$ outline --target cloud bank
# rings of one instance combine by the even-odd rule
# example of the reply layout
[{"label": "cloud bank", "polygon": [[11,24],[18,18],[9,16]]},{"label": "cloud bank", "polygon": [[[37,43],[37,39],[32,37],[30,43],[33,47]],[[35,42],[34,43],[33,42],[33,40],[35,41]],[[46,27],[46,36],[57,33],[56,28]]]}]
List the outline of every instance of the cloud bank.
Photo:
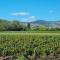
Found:
[{"label": "cloud bank", "polygon": [[23,21],[28,21],[29,22],[37,20],[36,19],[36,17],[31,15],[29,14],[31,13],[25,12],[15,12],[17,13],[12,13],[13,16],[23,16],[23,18],[19,18]]},{"label": "cloud bank", "polygon": [[36,17],[35,16],[31,16],[27,18],[26,21],[31,22],[31,21],[35,21],[36,19]]},{"label": "cloud bank", "polygon": [[27,12],[16,12],[11,14],[14,16],[28,16],[30,14]]},{"label": "cloud bank", "polygon": [[52,10],[50,10],[49,13],[51,14],[55,11]]}]

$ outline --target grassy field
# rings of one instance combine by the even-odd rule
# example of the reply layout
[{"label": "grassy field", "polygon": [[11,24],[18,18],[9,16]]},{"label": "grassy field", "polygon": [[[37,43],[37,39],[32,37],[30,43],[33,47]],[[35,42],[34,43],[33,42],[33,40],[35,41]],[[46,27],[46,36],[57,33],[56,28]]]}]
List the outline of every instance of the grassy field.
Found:
[{"label": "grassy field", "polygon": [[0,34],[9,34],[7,35],[11,34],[15,34],[13,35],[19,34],[21,34],[26,35],[24,34],[29,35],[33,35],[31,34],[36,35],[53,35],[51,34],[56,35],[60,35],[60,31],[1,31]]},{"label": "grassy field", "polygon": [[0,31],[0,33],[60,33],[60,31]]},{"label": "grassy field", "polygon": [[[7,31],[9,32],[5,31],[7,32],[0,32],[0,56],[14,56],[18,58],[18,59],[15,60],[25,60],[26,59],[31,60],[36,59],[37,60],[37,58],[41,59],[41,57],[43,57],[42,60],[43,60],[44,57],[45,59],[48,58],[48,54],[50,58],[50,54],[53,58],[53,60],[56,60],[54,58],[54,56],[57,60],[56,55],[57,57],[59,53],[60,55],[60,32],[59,31],[57,32],[50,32],[52,31],[48,32],[33,32],[27,31],[29,32],[25,32],[21,31],[23,32],[17,32],[19,31],[15,32],[11,31],[12,32]],[[20,58],[23,57],[25,58]]]}]

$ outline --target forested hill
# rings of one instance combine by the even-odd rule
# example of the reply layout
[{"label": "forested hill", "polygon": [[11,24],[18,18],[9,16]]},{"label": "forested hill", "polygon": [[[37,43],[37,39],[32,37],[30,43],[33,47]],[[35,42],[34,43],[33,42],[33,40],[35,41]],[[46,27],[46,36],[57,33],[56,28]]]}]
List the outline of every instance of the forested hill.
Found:
[{"label": "forested hill", "polygon": [[0,19],[0,31],[21,31],[34,30],[60,30],[60,21],[50,21],[40,20],[29,22],[22,22],[15,20],[10,21],[8,20]]}]

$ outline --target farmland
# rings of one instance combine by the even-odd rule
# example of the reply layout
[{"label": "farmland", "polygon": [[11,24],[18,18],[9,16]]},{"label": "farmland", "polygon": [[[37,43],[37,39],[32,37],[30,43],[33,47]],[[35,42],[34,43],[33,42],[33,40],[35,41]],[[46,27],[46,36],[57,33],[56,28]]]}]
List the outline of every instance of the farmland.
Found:
[{"label": "farmland", "polygon": [[[27,59],[25,60],[37,60],[37,58],[44,60],[45,59],[49,59],[47,60],[51,59],[49,60],[53,59],[54,60],[59,58],[60,56],[60,32],[59,31],[55,32],[54,31],[52,32],[47,33],[49,32],[28,32],[30,31],[26,32],[22,31],[23,32],[18,32],[10,31],[12,32],[7,31],[9,32],[5,31],[7,32],[0,32],[0,56],[15,56],[16,60],[18,59],[21,60],[19,59],[23,60]],[[21,58],[22,57],[24,58]]]}]

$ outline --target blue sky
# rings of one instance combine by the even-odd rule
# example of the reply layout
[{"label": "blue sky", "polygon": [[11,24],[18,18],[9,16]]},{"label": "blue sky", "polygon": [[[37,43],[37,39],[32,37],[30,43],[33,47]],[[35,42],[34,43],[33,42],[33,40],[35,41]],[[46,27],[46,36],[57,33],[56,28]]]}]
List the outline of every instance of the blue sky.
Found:
[{"label": "blue sky", "polygon": [[14,20],[27,21],[40,20],[38,19],[43,20],[48,20],[48,21],[52,20],[50,21],[55,20],[60,20],[60,0],[0,0],[0,18],[5,19]]}]

